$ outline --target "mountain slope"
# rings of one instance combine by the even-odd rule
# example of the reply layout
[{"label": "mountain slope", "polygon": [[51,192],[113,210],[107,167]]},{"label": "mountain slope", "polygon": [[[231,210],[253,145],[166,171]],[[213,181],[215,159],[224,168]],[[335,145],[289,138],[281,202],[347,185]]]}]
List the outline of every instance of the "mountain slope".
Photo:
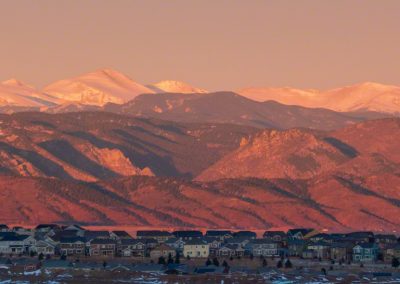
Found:
[{"label": "mountain slope", "polygon": [[256,101],[266,101],[271,100],[290,105],[296,105],[315,108],[324,108],[342,112],[367,111],[395,114],[400,114],[400,87],[369,82],[334,89],[326,91],[310,90],[302,90],[290,88],[248,88],[237,91],[239,94]]},{"label": "mountain slope", "polygon": [[207,93],[207,91],[203,89],[198,88],[191,86],[190,85],[180,81],[170,80],[165,80],[154,84],[148,85],[146,86],[155,92],[156,93],[188,93],[186,94],[195,93]]},{"label": "mountain slope", "polygon": [[196,94],[155,94],[151,96],[142,95],[123,105],[107,105],[105,109],[111,111],[135,116],[154,117],[167,120],[189,122],[197,122],[230,123],[253,126],[261,128],[272,128],[285,129],[295,127],[304,127],[318,129],[336,129],[356,122],[363,121],[363,117],[352,116],[323,109],[312,109],[294,106],[288,106],[273,102],[268,102],[262,103],[253,101],[231,92],[216,92],[218,93]]},{"label": "mountain slope", "polygon": [[[204,183],[185,181],[180,179],[153,177],[128,177],[93,183],[78,183],[53,179],[0,176],[0,201],[3,205],[3,213],[0,217],[0,223],[22,224],[53,223],[71,223],[111,225],[120,225],[175,228],[213,228],[254,229],[264,230],[269,228],[286,227],[311,227],[319,229],[340,230],[360,230],[389,231],[396,230],[400,224],[397,217],[400,211],[398,194],[391,197],[387,197],[391,190],[399,192],[400,176],[388,175],[378,177],[381,186],[375,186],[372,178],[362,182],[355,180],[348,176],[331,176],[319,182],[306,182],[291,180],[272,180],[250,179],[222,180],[215,182]],[[393,182],[393,188],[387,187],[388,182]]]},{"label": "mountain slope", "polygon": [[103,69],[91,73],[85,74],[75,78],[58,81],[45,87],[42,91],[65,101],[75,102],[83,104],[102,106],[108,103],[122,104],[136,97],[137,95],[147,93],[153,93],[153,91],[146,87],[133,81],[123,74],[113,70],[107,69]]},{"label": "mountain slope", "polygon": [[322,174],[336,172],[343,173],[351,171],[355,174],[366,176],[370,173],[376,171],[377,167],[384,165],[389,169],[395,169],[400,168],[400,155],[397,150],[400,136],[400,119],[384,119],[361,123],[331,132],[319,132],[308,130],[301,130],[295,129],[283,131],[265,130],[253,136],[250,140],[246,141],[235,151],[229,154],[199,175],[196,179],[204,181],[226,178],[242,178],[246,177],[306,179],[317,177]]},{"label": "mountain slope", "polygon": [[4,81],[0,83],[0,107],[16,108],[34,108],[38,109],[42,107],[46,107],[53,106],[61,102],[60,100],[48,95],[40,93],[32,87],[22,82],[15,79],[9,79],[11,80]]},{"label": "mountain slope", "polygon": [[21,113],[10,115],[0,115],[0,172],[25,176],[52,177],[90,181],[113,178],[123,176],[152,173],[163,176],[184,176],[191,177],[196,175],[220,158],[236,148],[243,137],[255,132],[255,128],[231,125],[203,124],[191,124],[173,123],[151,119],[141,119],[104,112],[80,112],[53,115],[42,113]]}]

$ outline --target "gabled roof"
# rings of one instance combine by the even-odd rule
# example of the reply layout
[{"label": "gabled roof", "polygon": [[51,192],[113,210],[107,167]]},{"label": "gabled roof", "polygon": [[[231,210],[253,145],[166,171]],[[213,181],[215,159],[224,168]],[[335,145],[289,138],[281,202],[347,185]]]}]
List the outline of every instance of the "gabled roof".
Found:
[{"label": "gabled roof", "polygon": [[167,231],[155,230],[139,230],[141,231],[137,231],[136,236],[139,237],[167,237],[172,235],[171,233]]},{"label": "gabled roof", "polygon": [[374,237],[374,233],[369,231],[361,231],[359,232],[353,232],[346,234],[347,237],[354,238],[370,238]]},{"label": "gabled roof", "polygon": [[234,232],[233,235],[235,237],[243,237],[256,238],[256,233],[251,231],[237,231],[239,232]]},{"label": "gabled roof", "polygon": [[9,227],[5,224],[0,224],[0,229],[9,229]]},{"label": "gabled roof", "polygon": [[86,239],[82,237],[64,237],[60,239],[60,243],[74,243],[81,242],[85,243],[86,241]]},{"label": "gabled roof", "polygon": [[117,237],[124,238],[132,238],[132,236],[128,233],[126,231],[118,230],[117,231],[113,231],[111,232],[117,236]]},{"label": "gabled roof", "polygon": [[23,241],[32,236],[28,235],[20,235],[16,234],[18,235],[9,235],[5,236],[0,239],[0,243],[2,241]]},{"label": "gabled roof", "polygon": [[201,238],[195,238],[191,240],[185,242],[185,245],[208,245],[208,243],[204,240]]},{"label": "gabled roof", "polygon": [[232,236],[232,232],[228,230],[208,230],[205,235],[207,237],[217,237],[228,236]]},{"label": "gabled roof", "polygon": [[88,242],[89,241],[98,238],[109,238],[110,236],[109,232],[107,231],[85,231],[84,236]]},{"label": "gabled roof", "polygon": [[296,228],[288,230],[288,235],[293,236],[300,233],[303,237],[304,236],[308,234],[313,231],[313,229],[307,228]]},{"label": "gabled roof", "polygon": [[178,238],[199,237],[203,237],[203,235],[201,231],[191,230],[187,230],[189,231],[174,231],[173,234],[174,235]]}]

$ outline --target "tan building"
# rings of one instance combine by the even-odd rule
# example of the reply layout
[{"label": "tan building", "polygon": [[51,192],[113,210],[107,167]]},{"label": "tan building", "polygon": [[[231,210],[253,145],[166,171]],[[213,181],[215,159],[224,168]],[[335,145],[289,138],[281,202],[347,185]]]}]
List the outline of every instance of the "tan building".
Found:
[{"label": "tan building", "polygon": [[165,258],[168,258],[170,254],[172,258],[174,258],[176,254],[176,250],[171,247],[165,244],[160,244],[162,245],[159,245],[150,251],[150,257],[153,259],[157,259],[162,256]]},{"label": "tan building", "polygon": [[209,257],[210,252],[209,245],[208,243],[201,239],[193,239],[188,241],[184,244],[183,253],[184,257],[197,258],[205,258]]}]

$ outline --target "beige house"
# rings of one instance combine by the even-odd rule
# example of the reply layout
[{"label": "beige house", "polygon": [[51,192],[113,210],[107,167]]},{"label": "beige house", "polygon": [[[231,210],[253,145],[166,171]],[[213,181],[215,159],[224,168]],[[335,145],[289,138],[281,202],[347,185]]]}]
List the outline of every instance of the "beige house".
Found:
[{"label": "beige house", "polygon": [[159,245],[152,250],[150,252],[150,256],[152,259],[156,259],[162,256],[162,257],[167,258],[168,258],[170,254],[172,258],[176,256],[176,252],[175,249],[165,244],[160,244],[162,245]]},{"label": "beige house", "polygon": [[193,239],[189,241],[188,241],[184,244],[183,251],[183,253],[184,257],[197,258],[205,258],[209,257],[210,252],[209,245],[208,243],[201,239]]}]

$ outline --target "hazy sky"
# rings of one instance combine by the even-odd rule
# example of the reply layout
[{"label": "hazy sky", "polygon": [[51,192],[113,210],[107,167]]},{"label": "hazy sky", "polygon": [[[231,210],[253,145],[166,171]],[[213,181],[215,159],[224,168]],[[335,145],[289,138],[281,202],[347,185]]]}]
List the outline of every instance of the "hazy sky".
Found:
[{"label": "hazy sky", "polygon": [[365,81],[373,81],[400,85],[400,0],[388,0],[305,1],[209,0],[126,0],[84,0],[0,0],[0,80],[16,77],[39,87],[56,80],[81,74],[101,68],[115,68],[141,83],[149,83],[165,79],[177,79],[212,90],[233,89],[250,86],[287,86],[323,89]]}]

